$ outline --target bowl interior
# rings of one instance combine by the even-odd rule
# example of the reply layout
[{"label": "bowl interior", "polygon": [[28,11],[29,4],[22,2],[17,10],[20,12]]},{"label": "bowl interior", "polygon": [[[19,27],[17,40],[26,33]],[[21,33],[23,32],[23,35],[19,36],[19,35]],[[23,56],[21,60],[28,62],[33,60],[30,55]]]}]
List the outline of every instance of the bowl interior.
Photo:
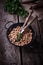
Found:
[{"label": "bowl interior", "polygon": [[[11,43],[8,37],[9,33],[13,30],[11,29],[18,27],[16,26],[20,26],[20,27],[24,24],[22,23],[16,23],[12,25],[8,28],[7,33],[7,37],[10,43]],[[33,40],[34,41],[36,34],[34,30],[30,25],[29,28],[30,29],[32,30],[32,41],[30,43],[28,44],[32,43]]]}]

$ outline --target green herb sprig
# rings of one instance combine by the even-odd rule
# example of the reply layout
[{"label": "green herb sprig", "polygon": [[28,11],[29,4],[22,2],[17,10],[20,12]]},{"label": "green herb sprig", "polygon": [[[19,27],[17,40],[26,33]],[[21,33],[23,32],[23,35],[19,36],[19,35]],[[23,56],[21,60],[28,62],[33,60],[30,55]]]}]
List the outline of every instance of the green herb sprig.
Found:
[{"label": "green herb sprig", "polygon": [[23,35],[23,33],[19,33],[17,36],[16,42],[20,41],[22,39]]},{"label": "green herb sprig", "polygon": [[11,14],[16,14],[20,16],[24,17],[28,16],[29,13],[26,11],[19,1],[20,0],[4,0],[4,7],[5,11],[9,12]]}]

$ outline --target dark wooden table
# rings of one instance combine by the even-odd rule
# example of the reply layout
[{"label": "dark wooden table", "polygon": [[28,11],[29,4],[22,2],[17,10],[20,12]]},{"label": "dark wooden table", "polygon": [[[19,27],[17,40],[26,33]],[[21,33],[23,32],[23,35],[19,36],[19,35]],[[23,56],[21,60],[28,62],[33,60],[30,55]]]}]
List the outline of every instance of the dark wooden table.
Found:
[{"label": "dark wooden table", "polygon": [[[35,31],[37,35],[35,40],[33,44],[33,46],[22,47],[20,51],[20,48],[13,45],[9,43],[9,42],[6,35],[7,29],[5,28],[5,24],[9,21],[13,21],[13,23],[17,23],[18,21],[18,16],[17,15],[13,15],[15,16],[9,14],[5,12],[4,11],[3,5],[4,4],[0,3],[0,65],[43,65],[42,62],[43,64],[43,20],[40,21],[36,20],[31,24],[31,25]],[[35,11],[34,9],[34,12],[32,16],[34,17],[35,15],[36,14],[43,19],[43,15],[41,14],[43,14],[43,10],[37,10]],[[25,5],[23,4],[25,8],[29,11],[29,8],[31,7],[30,3],[28,6],[27,4]],[[20,22],[24,22],[25,20],[25,19],[19,16],[19,23]],[[21,53],[21,54],[20,55],[20,53]]]}]

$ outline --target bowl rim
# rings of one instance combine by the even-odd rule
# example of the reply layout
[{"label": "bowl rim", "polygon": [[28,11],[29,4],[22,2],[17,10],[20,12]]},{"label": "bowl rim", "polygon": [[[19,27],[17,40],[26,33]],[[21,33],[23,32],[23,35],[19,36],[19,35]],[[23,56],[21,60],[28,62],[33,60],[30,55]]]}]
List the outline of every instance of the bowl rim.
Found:
[{"label": "bowl rim", "polygon": [[[22,46],[22,45],[20,46],[19,45],[15,45],[15,44],[11,43],[11,41],[9,40],[8,35],[9,34],[9,30],[10,30],[10,32],[13,31],[11,30],[11,27],[13,27],[12,30],[13,28],[16,28],[17,24],[18,26],[22,26],[23,25],[23,23],[15,23],[10,26],[7,30],[6,34],[7,34],[7,38],[10,44],[11,43],[13,45],[19,47],[27,46],[28,45],[30,46],[30,44],[32,44],[36,37],[36,31],[34,30],[33,29],[31,25],[27,27],[31,27],[32,32],[34,32],[34,36],[32,35],[33,36],[32,39],[29,44],[26,44]],[[14,25],[15,25],[15,26]],[[14,27],[13,26],[14,26]]]}]

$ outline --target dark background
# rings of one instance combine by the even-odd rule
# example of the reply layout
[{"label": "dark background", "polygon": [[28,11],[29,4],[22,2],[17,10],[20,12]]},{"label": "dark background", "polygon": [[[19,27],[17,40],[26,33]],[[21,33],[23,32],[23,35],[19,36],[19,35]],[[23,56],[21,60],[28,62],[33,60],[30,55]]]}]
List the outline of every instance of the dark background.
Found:
[{"label": "dark background", "polygon": [[[28,7],[32,6],[32,8],[34,11],[39,16],[39,19],[35,21],[35,22],[31,25],[37,34],[36,39],[34,40],[34,43],[32,43],[32,46],[23,47],[21,48],[21,51],[19,47],[17,47],[9,43],[8,39],[7,40],[6,33],[7,33],[7,29],[5,29],[5,24],[9,21],[6,21],[6,17],[8,17],[9,19],[10,15],[8,13],[4,12],[4,8],[3,8],[3,0],[0,0],[0,65],[43,65],[43,4],[41,4],[41,3],[43,3],[43,0],[42,1],[40,0],[41,2],[40,2],[40,5],[37,4],[37,5],[34,5],[34,3],[30,4],[30,5],[22,4],[25,5],[28,10]],[[15,15],[15,17],[14,17],[14,24],[16,20],[16,22],[18,22],[18,18],[17,18],[17,15]],[[22,17],[19,16],[19,22],[21,22],[22,21],[23,23],[24,19]],[[22,54],[20,55],[20,53]],[[27,6],[29,6],[27,7]],[[34,6],[33,5],[34,5]],[[37,6],[38,6],[38,7]],[[33,13],[34,14],[34,13]],[[33,15],[34,16],[34,15]],[[11,19],[11,18],[10,18]],[[22,52],[21,52],[22,51]]]}]

